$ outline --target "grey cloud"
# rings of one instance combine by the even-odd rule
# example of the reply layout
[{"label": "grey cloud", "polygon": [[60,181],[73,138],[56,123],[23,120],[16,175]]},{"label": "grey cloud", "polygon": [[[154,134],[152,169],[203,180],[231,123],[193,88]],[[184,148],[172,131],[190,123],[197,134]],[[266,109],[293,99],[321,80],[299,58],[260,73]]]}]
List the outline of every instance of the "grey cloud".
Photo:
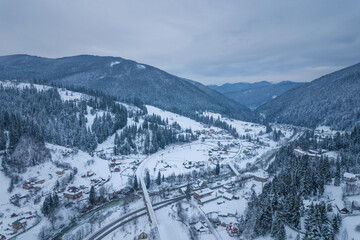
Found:
[{"label": "grey cloud", "polygon": [[121,1],[109,0],[105,1],[37,0],[1,0],[0,5],[0,55],[24,53],[48,57],[59,57],[80,54],[110,55],[123,57],[156,66],[177,75],[206,83],[214,83],[267,80],[272,81],[290,80],[299,81],[308,81],[342,67],[360,62],[360,33],[358,25],[360,21],[360,1],[288,1],[284,0],[272,1],[239,1],[235,0],[223,1],[208,0],[196,1],[185,0],[179,1],[170,0],[138,1]]}]

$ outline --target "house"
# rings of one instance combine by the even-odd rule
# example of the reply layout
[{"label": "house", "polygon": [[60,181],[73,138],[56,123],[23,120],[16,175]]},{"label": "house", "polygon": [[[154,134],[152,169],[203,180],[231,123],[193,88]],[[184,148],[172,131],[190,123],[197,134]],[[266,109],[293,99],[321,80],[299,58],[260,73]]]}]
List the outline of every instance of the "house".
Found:
[{"label": "house", "polygon": [[147,239],[148,238],[148,234],[147,234],[144,232],[142,232],[138,237],[138,239]]},{"label": "house", "polygon": [[230,222],[227,226],[226,228],[228,232],[230,235],[230,236],[234,236],[238,234],[238,229]]},{"label": "house", "polygon": [[43,184],[45,181],[45,179],[41,179],[43,180],[36,181],[35,184]]},{"label": "house", "polygon": [[198,204],[203,205],[204,205],[204,204],[217,199],[220,198],[220,194],[219,196],[216,194],[212,195],[210,195],[202,198],[198,200]]},{"label": "house", "polygon": [[16,220],[16,221],[12,223],[12,227],[16,230],[18,230],[24,227],[24,225],[25,227],[27,223],[26,221]]},{"label": "house", "polygon": [[91,177],[92,176],[96,174],[92,171],[87,171],[87,177]]},{"label": "house", "polygon": [[224,196],[222,197],[228,200],[232,200],[233,199],[233,195],[227,192],[224,192],[222,196]]},{"label": "house", "polygon": [[196,231],[201,232],[206,232],[206,228],[204,226],[201,222],[197,222],[194,226],[196,230]]},{"label": "house", "polygon": [[347,214],[351,212],[346,208],[344,208],[340,210],[341,215],[342,214]]},{"label": "house", "polygon": [[32,189],[36,189],[39,187],[35,186],[34,187],[35,183],[33,182],[26,182],[23,184],[23,188],[28,190]]},{"label": "house", "polygon": [[6,240],[6,237],[5,236],[0,234],[0,240]]},{"label": "house", "polygon": [[352,173],[345,172],[343,176],[345,181],[349,182],[353,182],[357,180],[357,178],[355,174],[350,174]]},{"label": "house", "polygon": [[68,188],[68,191],[64,192],[64,197],[69,199],[73,199],[72,200],[80,198],[82,195],[82,191],[78,188],[73,186]]},{"label": "house", "polygon": [[65,170],[61,170],[63,171],[56,171],[56,174],[60,176],[62,176],[65,172]]},{"label": "house", "polygon": [[208,188],[204,188],[204,189],[198,191],[194,191],[193,195],[196,200],[198,200],[205,197],[210,196],[213,192],[214,191]]}]

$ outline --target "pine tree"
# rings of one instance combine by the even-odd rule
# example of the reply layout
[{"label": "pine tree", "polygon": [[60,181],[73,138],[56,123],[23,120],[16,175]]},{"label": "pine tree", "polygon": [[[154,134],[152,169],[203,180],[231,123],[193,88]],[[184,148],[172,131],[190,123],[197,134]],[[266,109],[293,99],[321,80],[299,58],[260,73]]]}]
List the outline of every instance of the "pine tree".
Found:
[{"label": "pine tree", "polygon": [[220,171],[220,167],[219,162],[217,162],[215,171],[216,175],[219,175]]},{"label": "pine tree", "polygon": [[279,215],[276,214],[272,227],[271,232],[271,237],[277,240],[285,240],[286,238],[286,234],[284,225],[279,216]]},{"label": "pine tree", "polygon": [[145,180],[146,188],[149,189],[150,187],[151,181],[149,171],[146,171]]},{"label": "pine tree", "polygon": [[161,175],[159,170],[158,175],[156,181],[157,185],[161,185]]},{"label": "pine tree", "polygon": [[341,174],[340,161],[341,160],[337,159],[336,164],[336,169],[334,183],[335,186],[340,186],[341,178]]},{"label": "pine tree", "polygon": [[56,209],[59,205],[59,200],[58,196],[54,191],[52,199],[53,201],[53,208]]},{"label": "pine tree", "polygon": [[96,201],[96,194],[94,186],[91,186],[89,196],[89,200],[90,204],[94,204]]},{"label": "pine tree", "polygon": [[336,214],[332,221],[332,226],[334,234],[337,234],[339,232],[340,226],[339,221],[337,216]]},{"label": "pine tree", "polygon": [[190,201],[192,196],[191,193],[190,185],[188,182],[185,192],[186,198],[189,202]]},{"label": "pine tree", "polygon": [[138,190],[138,182],[137,177],[135,174],[134,183],[133,182],[134,186],[133,185],[134,189],[134,190]]}]

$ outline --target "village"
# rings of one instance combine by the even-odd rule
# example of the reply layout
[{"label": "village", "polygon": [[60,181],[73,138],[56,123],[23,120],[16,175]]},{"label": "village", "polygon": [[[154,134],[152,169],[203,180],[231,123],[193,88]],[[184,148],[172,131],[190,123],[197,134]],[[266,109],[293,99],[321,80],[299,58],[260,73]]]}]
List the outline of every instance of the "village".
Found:
[{"label": "village", "polygon": [[[14,236],[29,236],[23,232],[35,233],[47,223],[41,217],[41,199],[49,193],[55,192],[63,206],[62,216],[69,224],[76,217],[72,212],[84,211],[88,204],[91,187],[103,197],[104,202],[117,202],[130,194],[134,203],[128,203],[127,209],[134,209],[141,206],[142,190],[133,191],[134,178],[144,178],[147,170],[151,179],[151,185],[148,191],[153,203],[160,202],[186,195],[186,186],[190,183],[192,200],[188,203],[183,200],[182,204],[188,220],[178,224],[179,217],[176,213],[177,204],[165,206],[155,212],[160,224],[161,232],[167,232],[163,228],[169,227],[186,234],[197,234],[200,239],[213,239],[214,230],[231,239],[238,236],[238,224],[244,213],[248,201],[253,193],[259,194],[269,178],[265,170],[274,158],[277,150],[283,145],[302,134],[303,129],[287,125],[271,124],[272,130],[281,133],[276,140],[272,134],[266,133],[266,126],[225,118],[218,114],[206,112],[203,116],[211,116],[232,125],[239,134],[239,138],[235,138],[225,130],[194,121],[188,118],[147,105],[148,115],[155,114],[167,120],[171,124],[177,122],[181,127],[177,134],[182,134],[191,129],[198,139],[194,142],[174,144],[151,155],[135,154],[116,156],[113,151],[114,137],[110,137],[91,154],[86,153],[75,148],[46,144],[51,151],[52,161],[35,168],[29,168],[14,185],[14,190],[3,202],[0,209],[3,214],[0,218],[0,233],[7,239]],[[343,214],[357,214],[359,204],[356,197],[359,193],[357,185],[359,177],[344,172],[345,183],[343,187],[346,194],[344,201],[340,200],[337,206]],[[136,229],[132,229],[130,235],[137,237],[151,235],[151,229],[146,217],[139,217]],[[316,158],[325,155],[330,159],[336,159],[336,153],[324,150],[304,150],[297,148],[294,153],[299,156],[307,155]],[[80,224],[67,231],[65,236],[70,236],[81,229],[87,237],[91,233],[84,230],[84,226]],[[63,98],[77,99],[83,96],[60,90]],[[330,136],[334,133],[325,129],[316,131],[323,137]],[[116,214],[110,215],[101,221],[111,224],[116,218]],[[101,229],[101,225],[92,224],[91,231],[95,232]],[[163,218],[169,214],[174,217],[172,223]],[[328,188],[329,192],[337,197],[339,191]],[[30,202],[34,202],[33,209],[26,209]],[[119,232],[115,231],[107,236],[119,236]],[[89,127],[94,116],[88,115]],[[128,118],[128,124],[135,124],[134,119]],[[133,228],[128,223],[123,228]],[[133,106],[126,106],[131,107],[132,111],[137,111]],[[122,207],[116,211],[125,211]],[[161,180],[158,185],[159,175]],[[140,166],[143,171],[139,171]]]}]

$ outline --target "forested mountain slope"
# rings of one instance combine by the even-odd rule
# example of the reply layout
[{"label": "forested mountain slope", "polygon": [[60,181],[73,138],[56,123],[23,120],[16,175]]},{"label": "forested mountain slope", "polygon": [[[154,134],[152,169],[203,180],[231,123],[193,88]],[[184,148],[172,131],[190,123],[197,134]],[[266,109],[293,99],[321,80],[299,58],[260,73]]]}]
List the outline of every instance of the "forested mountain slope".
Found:
[{"label": "forested mountain slope", "polygon": [[354,125],[360,121],[360,64],[357,64],[343,69],[324,76],[311,82],[297,88],[290,90],[278,97],[259,107],[257,111],[262,114],[268,121],[286,123],[302,126],[313,127],[320,125],[328,125],[335,129],[350,130]]},{"label": "forested mountain slope", "polygon": [[199,83],[193,84],[188,81],[148,65],[140,64],[136,62],[117,57],[104,57],[84,55],[54,59],[44,58],[26,55],[12,55],[0,57],[0,79],[7,80],[18,79],[22,81],[34,81],[46,84],[55,84],[66,87],[85,87],[92,90],[100,91],[108,95],[114,96],[120,99],[134,98],[138,98],[144,102],[158,107],[187,115],[192,115],[197,111],[205,111],[205,110],[227,114],[231,114],[243,119],[249,116],[249,110],[245,107],[231,100]]},{"label": "forested mountain slope", "polygon": [[265,81],[260,82],[252,83],[245,83],[225,84],[221,86],[217,86],[211,85],[209,87],[222,93],[227,97],[236,101],[248,107],[252,108],[256,108],[261,105],[280,95],[289,90],[303,85],[303,83],[287,81],[276,83],[272,83]]}]

